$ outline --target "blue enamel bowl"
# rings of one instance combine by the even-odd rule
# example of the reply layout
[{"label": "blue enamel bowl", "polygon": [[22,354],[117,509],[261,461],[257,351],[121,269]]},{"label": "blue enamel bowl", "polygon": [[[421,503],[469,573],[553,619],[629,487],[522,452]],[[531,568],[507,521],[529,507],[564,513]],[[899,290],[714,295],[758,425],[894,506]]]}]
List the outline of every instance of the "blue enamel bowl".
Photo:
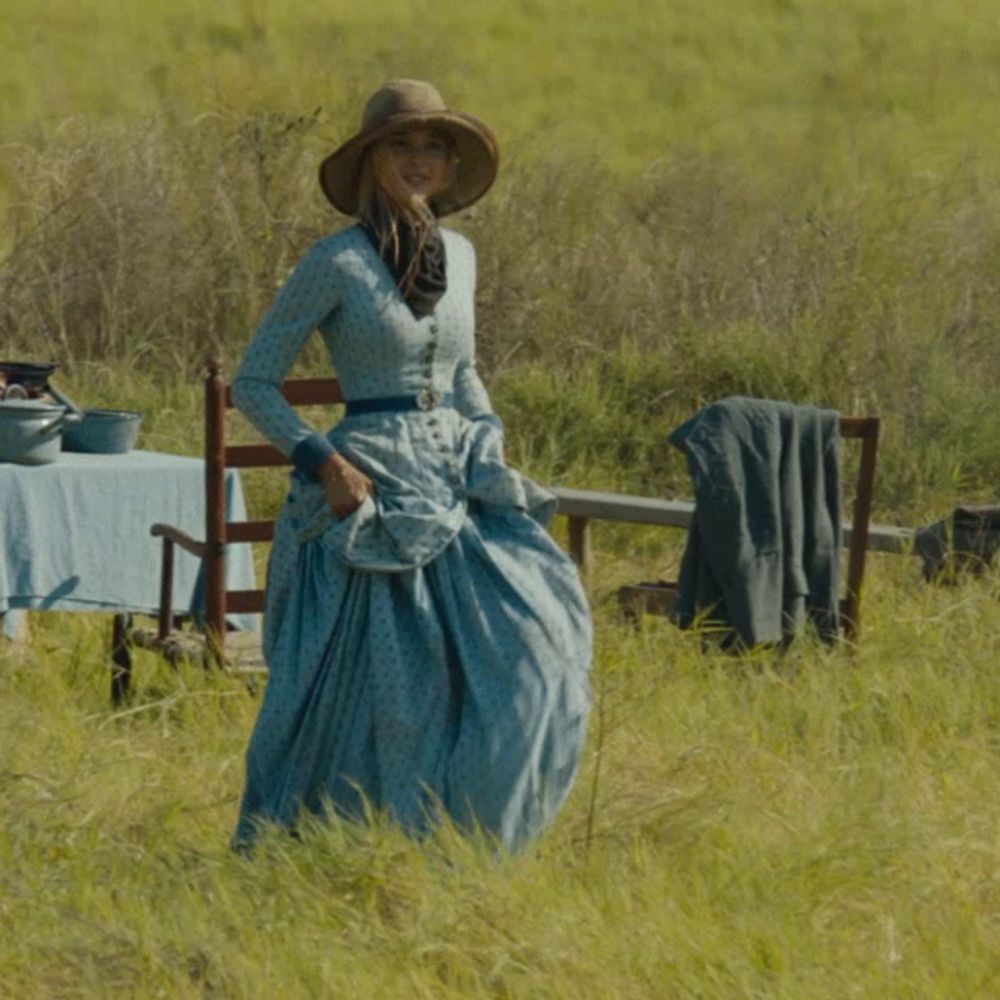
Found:
[{"label": "blue enamel bowl", "polygon": [[107,454],[127,453],[135,446],[143,415],[135,411],[100,409],[83,410],[82,420],[66,428],[63,433],[63,450],[68,451]]}]

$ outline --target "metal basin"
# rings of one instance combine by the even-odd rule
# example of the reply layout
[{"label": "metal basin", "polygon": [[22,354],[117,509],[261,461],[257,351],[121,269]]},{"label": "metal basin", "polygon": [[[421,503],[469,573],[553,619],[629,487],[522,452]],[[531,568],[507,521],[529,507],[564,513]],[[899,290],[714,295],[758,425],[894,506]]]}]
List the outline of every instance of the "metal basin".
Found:
[{"label": "metal basin", "polygon": [[82,420],[66,429],[63,439],[63,448],[68,451],[108,454],[117,454],[129,452],[136,443],[143,415],[136,411],[105,409],[88,409],[83,411]]}]

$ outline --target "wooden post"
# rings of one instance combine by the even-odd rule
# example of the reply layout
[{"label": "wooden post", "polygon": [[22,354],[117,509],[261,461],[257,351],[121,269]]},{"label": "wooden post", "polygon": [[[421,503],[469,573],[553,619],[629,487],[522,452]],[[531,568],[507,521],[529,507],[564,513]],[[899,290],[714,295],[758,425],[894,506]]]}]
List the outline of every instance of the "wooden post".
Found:
[{"label": "wooden post", "polygon": [[862,422],[859,435],[862,439],[862,449],[858,479],[858,489],[855,497],[852,522],[852,541],[849,551],[846,594],[843,617],[845,638],[856,643],[860,630],[860,592],[864,576],[868,539],[868,528],[873,495],[875,467],[880,430],[880,420],[876,417],[866,417]]},{"label": "wooden post", "polygon": [[132,666],[131,650],[129,645],[128,634],[131,623],[131,616],[125,612],[113,615],[112,644],[111,700],[113,706],[120,706],[128,696],[130,689]]},{"label": "wooden post", "polygon": [[225,408],[225,390],[221,359],[214,357],[208,361],[205,388],[205,490],[206,544],[205,567],[206,599],[206,651],[208,663],[221,664],[224,654],[225,616],[225,585],[224,562],[226,538],[224,478],[225,474],[224,424]]},{"label": "wooden post", "polygon": [[162,550],[160,608],[158,623],[158,637],[161,641],[166,639],[173,627],[172,597],[174,556],[174,545],[170,538],[164,536]]},{"label": "wooden post", "polygon": [[590,542],[589,520],[584,517],[571,515],[567,517],[569,548],[571,556],[577,565],[584,582],[589,585],[592,571],[592,554]]}]

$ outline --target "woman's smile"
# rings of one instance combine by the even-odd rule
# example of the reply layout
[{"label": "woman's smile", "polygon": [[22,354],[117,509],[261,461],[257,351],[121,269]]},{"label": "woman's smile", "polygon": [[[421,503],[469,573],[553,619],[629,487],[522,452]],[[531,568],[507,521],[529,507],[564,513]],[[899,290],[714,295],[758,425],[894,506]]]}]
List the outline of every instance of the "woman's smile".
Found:
[{"label": "woman's smile", "polygon": [[393,160],[399,178],[412,194],[428,200],[445,190],[449,183],[451,149],[447,137],[431,129],[416,129],[388,136],[384,141]]}]

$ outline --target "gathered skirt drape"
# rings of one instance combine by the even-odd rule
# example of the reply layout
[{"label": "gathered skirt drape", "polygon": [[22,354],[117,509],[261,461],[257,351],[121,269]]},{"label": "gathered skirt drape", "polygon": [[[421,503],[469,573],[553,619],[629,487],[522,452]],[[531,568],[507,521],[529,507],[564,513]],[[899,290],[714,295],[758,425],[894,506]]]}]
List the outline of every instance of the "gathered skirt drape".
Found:
[{"label": "gathered skirt drape", "polygon": [[575,774],[585,734],[592,635],[588,607],[574,566],[537,520],[521,509],[470,502],[458,531],[428,563],[396,572],[362,569],[344,562],[321,535],[297,542],[291,521],[279,522],[269,576],[268,649],[271,676],[248,750],[246,784],[234,844],[249,844],[261,820],[293,827],[301,809],[360,818],[366,807],[383,812],[412,833],[424,832],[442,811],[462,828],[481,828],[512,851],[540,831],[566,797]]}]

